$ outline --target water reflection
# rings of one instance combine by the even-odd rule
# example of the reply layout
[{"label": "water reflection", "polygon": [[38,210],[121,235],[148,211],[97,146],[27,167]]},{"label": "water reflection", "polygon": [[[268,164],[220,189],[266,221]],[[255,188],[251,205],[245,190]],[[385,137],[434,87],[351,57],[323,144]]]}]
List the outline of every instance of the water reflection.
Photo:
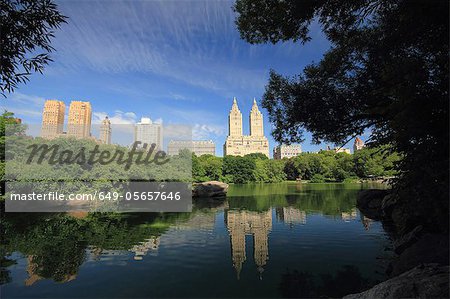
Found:
[{"label": "water reflection", "polygon": [[287,224],[288,224],[292,229],[295,224],[302,224],[302,225],[306,224],[306,211],[300,210],[296,208],[290,206],[288,207],[276,208],[276,214],[277,220],[282,221]]},{"label": "water reflection", "polygon": [[237,274],[237,278],[239,279],[242,266],[246,259],[246,248],[245,235],[253,235],[253,251],[254,259],[260,279],[262,279],[262,274],[269,256],[268,241],[268,236],[272,227],[272,214],[270,210],[263,212],[229,210],[226,213],[226,223],[230,236],[231,243],[232,261]]},{"label": "water reflection", "polygon": [[282,275],[282,279],[279,288],[283,297],[290,298],[321,298],[325,297],[338,298],[346,295],[360,292],[366,288],[368,283],[367,279],[363,278],[358,268],[352,265],[346,265],[338,270],[335,275],[328,274],[324,274],[317,277],[313,274],[309,272],[301,272],[297,270],[288,271]]},{"label": "water reflection", "polygon": [[[127,267],[148,262],[157,263],[160,259],[163,267],[196,263],[196,251],[185,247],[199,242],[208,250],[226,249],[231,256],[211,253],[211,261],[191,266],[208,271],[223,264],[220,274],[223,280],[230,280],[226,268],[232,267],[234,274],[229,296],[246,295],[238,281],[254,284],[252,278],[269,282],[259,287],[260,295],[292,297],[339,296],[350,290],[355,291],[368,284],[368,279],[361,273],[357,264],[345,265],[354,255],[352,246],[368,246],[363,243],[353,243],[359,241],[354,236],[370,229],[374,222],[360,214],[355,207],[356,193],[361,186],[338,188],[327,185],[305,186],[283,184],[270,187],[252,186],[234,187],[227,201],[200,201],[195,204],[192,213],[93,214],[81,213],[61,214],[9,214],[2,218],[1,223],[5,230],[1,246],[2,260],[1,283],[11,288],[10,295],[14,291],[20,294],[21,288],[40,286],[39,281],[46,279],[59,283],[69,283],[83,278],[79,268],[88,263],[94,266],[106,261],[114,265],[123,265]],[[376,253],[380,242],[375,239],[367,239],[373,244],[369,251]],[[167,260],[165,254],[169,251],[179,255],[177,261]],[[369,256],[361,258],[366,264],[374,263],[375,257]],[[378,238],[382,232],[378,224],[373,236]],[[228,241],[222,244],[221,232],[222,228]],[[194,296],[208,296],[200,288]],[[336,264],[335,271],[327,266],[330,261]],[[189,275],[179,270],[184,279],[189,280]],[[120,277],[130,283],[135,277]],[[148,296],[136,290],[136,297]],[[20,278],[23,284],[12,284]],[[194,242],[188,240],[193,236],[198,239]],[[337,226],[341,222],[352,226]],[[175,237],[179,242],[168,242]],[[301,266],[292,268],[291,264]],[[184,257],[186,250],[191,251]],[[253,256],[249,258],[249,249]],[[162,289],[171,287],[162,285]]]}]

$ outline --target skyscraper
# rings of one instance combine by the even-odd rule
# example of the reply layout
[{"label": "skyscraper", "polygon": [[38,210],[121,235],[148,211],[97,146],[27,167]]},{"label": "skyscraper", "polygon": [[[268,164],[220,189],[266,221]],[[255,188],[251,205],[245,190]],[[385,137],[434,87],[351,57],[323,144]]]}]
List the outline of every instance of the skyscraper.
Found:
[{"label": "skyscraper", "polygon": [[363,141],[358,137],[356,137],[354,143],[353,147],[353,151],[355,152],[362,149],[365,146]]},{"label": "skyscraper", "polygon": [[111,127],[111,123],[107,115],[100,126],[100,142],[103,144],[111,144],[111,131],[112,133]]},{"label": "skyscraper", "polygon": [[147,149],[149,149],[152,144],[156,144],[155,150],[161,150],[163,147],[163,139],[162,124],[158,123],[152,122],[150,118],[142,117],[140,122],[136,124],[135,129],[135,136],[134,141],[137,142],[137,141],[141,142],[140,147],[147,143]]},{"label": "skyscraper", "polygon": [[228,119],[229,121],[228,125],[229,129],[229,136],[233,136],[239,137],[243,135],[242,122],[242,114],[239,109],[238,107],[236,98],[234,96],[232,107],[230,111]]},{"label": "skyscraper", "polygon": [[53,139],[63,133],[64,121],[65,110],[65,106],[64,102],[56,100],[47,100],[44,105],[42,126],[41,137],[49,139]]},{"label": "skyscraper", "polygon": [[69,108],[68,124],[67,131],[67,136],[73,136],[77,138],[85,138],[90,137],[91,133],[91,126],[92,110],[90,102],[72,101]]},{"label": "skyscraper", "polygon": [[239,279],[243,264],[246,260],[246,235],[253,235],[253,247],[254,260],[261,280],[263,271],[269,257],[268,236],[272,228],[272,214],[271,209],[265,212],[261,212],[234,210],[228,210],[226,213],[225,222],[227,226],[230,237],[231,245],[231,251],[233,266],[236,270],[237,278]]},{"label": "skyscraper", "polygon": [[262,114],[259,110],[256,101],[256,99],[254,99],[249,118],[250,128],[250,136],[252,136],[259,137],[264,136],[263,127],[263,118]]},{"label": "skyscraper", "polygon": [[243,156],[252,153],[261,153],[269,157],[269,146],[267,138],[264,136],[263,121],[263,117],[257,106],[256,99],[253,100],[253,105],[249,116],[250,128],[250,135],[243,135],[242,124],[242,115],[237,104],[236,98],[234,97],[232,107],[229,114],[228,120],[229,134],[224,145],[224,155],[234,155]]}]

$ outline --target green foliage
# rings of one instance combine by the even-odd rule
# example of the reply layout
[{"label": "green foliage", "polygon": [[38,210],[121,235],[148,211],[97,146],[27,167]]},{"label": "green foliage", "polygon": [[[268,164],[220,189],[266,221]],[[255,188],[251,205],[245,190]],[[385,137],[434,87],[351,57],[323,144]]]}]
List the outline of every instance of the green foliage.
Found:
[{"label": "green foliage", "polygon": [[227,156],[223,158],[206,155],[199,157],[193,157],[193,175],[194,181],[203,181],[219,179],[229,183],[241,183],[258,182],[271,183],[299,179],[315,182],[342,182],[352,177],[349,181],[355,181],[355,178],[370,178],[397,175],[394,166],[400,159],[399,155],[391,152],[387,146],[375,149],[364,148],[353,155],[345,153],[336,153],[332,151],[321,151],[317,153],[304,153],[289,159],[277,160],[269,159],[264,155],[253,154],[242,157],[236,156]]},{"label": "green foliage", "polygon": [[65,282],[78,273],[79,268],[84,261],[88,250],[92,250],[94,254],[100,254],[104,250],[128,250],[150,238],[159,236],[172,226],[178,223],[184,223],[199,213],[197,209],[190,213],[140,213],[126,214],[104,213],[91,213],[80,219],[75,218],[65,213],[52,214],[48,213],[14,213],[0,219],[0,224],[3,229],[0,247],[1,260],[0,285],[11,280],[7,267],[15,263],[15,261],[5,258],[15,252],[20,252],[24,255],[29,257],[29,262],[35,274],[59,282]]},{"label": "green foliage", "polygon": [[29,80],[29,75],[33,72],[37,72],[42,73],[45,65],[52,61],[49,55],[54,49],[49,42],[54,36],[54,30],[58,29],[65,22],[67,18],[58,12],[56,4],[49,0],[38,1],[30,0],[0,0],[1,13],[0,18],[0,30],[1,34],[0,43],[0,58],[1,62],[0,75],[0,90],[3,95],[6,91],[12,93],[17,87],[19,83],[24,83]]},{"label": "green foliage", "polygon": [[325,181],[325,177],[323,175],[316,173],[318,174],[314,174],[311,178],[310,182],[313,183],[324,183]]},{"label": "green foliage", "polygon": [[[449,0],[430,1],[384,0],[299,1],[237,0],[234,8],[237,13],[236,23],[241,37],[250,43],[274,43],[291,40],[305,43],[310,40],[309,31],[311,24],[318,23],[331,45],[320,61],[307,65],[299,76],[285,77],[272,70],[262,103],[275,127],[272,134],[277,142],[300,142],[303,138],[303,129],[312,133],[313,141],[322,141],[343,144],[354,137],[370,130],[369,146],[391,145],[392,150],[401,154],[401,162],[395,163],[398,156],[389,160],[367,158],[368,152],[362,152],[355,156],[357,166],[355,171],[358,176],[376,176],[388,173],[399,175],[394,185],[398,200],[411,210],[404,213],[416,218],[413,222],[416,226],[419,222],[434,230],[436,225],[448,232],[449,200],[449,106]],[[320,170],[316,167],[314,171],[328,177],[328,169]],[[346,175],[339,170],[330,170],[341,179]],[[290,177],[294,174],[290,165]]]},{"label": "green foliage", "polygon": [[226,156],[223,159],[223,165],[222,172],[224,177],[228,182],[239,183],[246,183],[255,181],[254,171],[256,167],[256,163],[254,157]]}]

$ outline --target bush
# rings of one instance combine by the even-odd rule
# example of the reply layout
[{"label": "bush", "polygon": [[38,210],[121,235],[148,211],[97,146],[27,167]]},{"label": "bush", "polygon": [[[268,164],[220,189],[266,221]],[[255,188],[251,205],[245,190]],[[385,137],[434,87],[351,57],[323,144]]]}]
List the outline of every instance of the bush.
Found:
[{"label": "bush", "polygon": [[310,182],[311,183],[324,183],[325,181],[325,177],[323,175],[319,174],[314,174],[311,179]]}]

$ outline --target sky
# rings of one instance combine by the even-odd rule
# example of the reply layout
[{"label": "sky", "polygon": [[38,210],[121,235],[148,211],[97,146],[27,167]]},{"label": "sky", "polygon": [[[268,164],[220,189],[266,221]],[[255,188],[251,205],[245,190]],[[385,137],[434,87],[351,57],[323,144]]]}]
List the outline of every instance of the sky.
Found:
[{"label": "sky", "polygon": [[[232,9],[233,1],[57,1],[58,9],[70,19],[55,34],[52,44],[56,50],[52,55],[54,62],[47,66],[43,75],[33,74],[27,84],[21,86],[3,102],[6,110],[13,112],[27,124],[38,124],[42,123],[42,109],[46,99],[56,99],[66,102],[66,121],[70,100],[91,101],[93,112],[93,123],[99,123],[107,114],[113,124],[134,124],[142,117],[149,117],[153,120],[161,120],[165,124],[187,124],[193,128],[193,139],[212,140],[216,143],[216,154],[220,156],[227,134],[227,118],[234,96],[243,115],[244,134],[249,134],[248,117],[254,97],[260,103],[271,69],[285,75],[299,74],[307,64],[320,61],[323,54],[330,46],[317,24],[312,24],[310,34],[313,40],[304,45],[288,42],[276,44],[251,45],[241,39],[234,23],[235,15]],[[271,127],[266,111],[260,107],[263,114],[265,135],[269,138],[270,150],[277,144],[270,135]],[[315,151],[327,145],[311,145],[308,132],[302,147],[303,151]]]}]

